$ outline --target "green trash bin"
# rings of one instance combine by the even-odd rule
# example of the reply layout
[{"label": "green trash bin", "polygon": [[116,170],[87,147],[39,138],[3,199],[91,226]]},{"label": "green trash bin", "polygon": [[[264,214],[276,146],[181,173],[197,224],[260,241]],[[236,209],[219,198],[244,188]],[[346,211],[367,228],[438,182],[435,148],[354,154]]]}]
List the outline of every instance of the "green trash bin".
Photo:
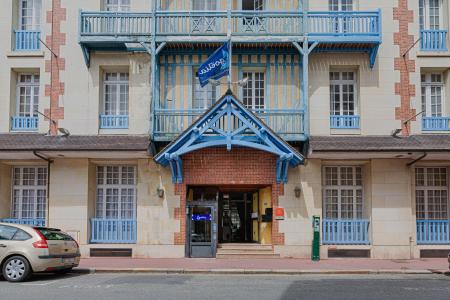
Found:
[{"label": "green trash bin", "polygon": [[312,224],[313,228],[313,235],[312,248],[312,252],[311,259],[314,261],[319,261],[320,259],[320,216],[313,216],[313,220]]}]

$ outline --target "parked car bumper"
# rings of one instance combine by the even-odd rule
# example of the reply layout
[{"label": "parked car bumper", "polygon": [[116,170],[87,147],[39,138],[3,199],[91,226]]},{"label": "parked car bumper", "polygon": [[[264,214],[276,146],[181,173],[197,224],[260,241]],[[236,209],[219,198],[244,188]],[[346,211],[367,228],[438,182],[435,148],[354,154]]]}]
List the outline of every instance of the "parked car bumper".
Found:
[{"label": "parked car bumper", "polygon": [[77,267],[80,261],[80,255],[79,254],[75,255],[71,255],[51,256],[40,256],[34,259],[31,263],[32,268],[34,272],[49,272],[57,270],[70,268]]}]

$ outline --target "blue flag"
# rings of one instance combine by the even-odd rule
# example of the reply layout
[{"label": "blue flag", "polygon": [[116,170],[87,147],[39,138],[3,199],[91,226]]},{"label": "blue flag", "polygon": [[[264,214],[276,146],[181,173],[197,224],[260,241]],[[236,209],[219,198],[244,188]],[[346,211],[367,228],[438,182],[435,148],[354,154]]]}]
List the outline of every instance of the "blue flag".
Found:
[{"label": "blue flag", "polygon": [[220,78],[229,74],[229,65],[230,61],[229,54],[229,42],[227,42],[213,53],[200,67],[197,73],[201,86],[203,87],[208,84],[208,79],[214,79],[216,80]]}]

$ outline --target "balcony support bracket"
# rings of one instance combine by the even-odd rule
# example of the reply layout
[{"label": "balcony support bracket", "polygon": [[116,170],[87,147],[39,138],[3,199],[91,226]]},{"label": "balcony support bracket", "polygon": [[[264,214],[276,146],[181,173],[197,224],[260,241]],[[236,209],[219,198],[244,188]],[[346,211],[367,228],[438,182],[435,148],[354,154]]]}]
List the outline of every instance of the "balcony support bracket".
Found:
[{"label": "balcony support bracket", "polygon": [[91,59],[90,49],[85,45],[81,44],[81,47],[85,63],[88,69],[90,66],[90,57]]},{"label": "balcony support bracket", "polygon": [[374,67],[379,48],[380,45],[378,44],[371,48],[369,52],[370,66],[371,70]]}]

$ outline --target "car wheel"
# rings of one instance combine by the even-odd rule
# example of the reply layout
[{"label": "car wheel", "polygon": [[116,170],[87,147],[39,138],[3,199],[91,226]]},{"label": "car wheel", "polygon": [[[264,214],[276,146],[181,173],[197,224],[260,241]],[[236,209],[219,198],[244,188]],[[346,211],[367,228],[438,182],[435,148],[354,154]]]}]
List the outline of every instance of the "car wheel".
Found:
[{"label": "car wheel", "polygon": [[11,282],[20,282],[25,280],[30,276],[31,270],[28,260],[21,256],[13,256],[6,260],[6,262],[4,263],[2,272],[5,279]]},{"label": "car wheel", "polygon": [[61,274],[61,275],[69,273],[71,270],[72,272],[72,268],[68,268],[64,269],[56,270],[53,272],[56,274]]}]

